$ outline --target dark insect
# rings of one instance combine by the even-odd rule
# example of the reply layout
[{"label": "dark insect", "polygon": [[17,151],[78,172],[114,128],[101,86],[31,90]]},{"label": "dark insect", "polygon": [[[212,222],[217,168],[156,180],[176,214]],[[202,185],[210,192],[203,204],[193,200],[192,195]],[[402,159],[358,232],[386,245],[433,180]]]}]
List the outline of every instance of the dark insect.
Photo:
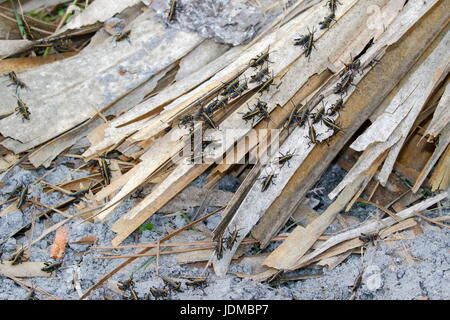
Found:
[{"label": "dark insect", "polygon": [[343,78],[341,82],[337,83],[336,88],[335,86],[334,93],[337,94],[347,94],[348,89],[350,86],[351,85],[355,86],[352,82],[354,78],[353,74],[350,72],[348,72]]},{"label": "dark insect", "polygon": [[380,62],[380,60],[374,58],[374,59],[371,60],[368,65],[373,68],[373,66],[374,68],[376,64]]},{"label": "dark insect", "polygon": [[217,125],[215,123],[205,111],[202,107],[201,109],[201,114],[200,112],[201,117],[208,125],[210,127],[213,129],[217,129]]},{"label": "dark insect", "polygon": [[229,236],[226,241],[226,245],[227,249],[231,249],[234,244],[235,243],[237,242],[237,238],[239,235],[239,230],[235,229]]},{"label": "dark insect", "polygon": [[157,288],[153,287],[154,288],[150,288],[150,292],[156,300],[158,300],[163,297],[167,297],[169,295],[169,291],[165,289],[161,288]]},{"label": "dark insect", "polygon": [[110,150],[112,151],[108,151],[105,155],[99,156],[100,158],[107,159],[115,159],[120,160],[120,156],[124,155],[118,150]]},{"label": "dark insect", "polygon": [[242,118],[247,123],[248,120],[252,120],[252,127],[256,117],[260,117],[256,120],[258,121],[261,119],[269,117],[269,114],[267,108],[267,103],[263,101],[259,100],[258,101],[252,110],[249,106],[249,111],[245,113],[244,114]]},{"label": "dark insect", "polygon": [[352,293],[355,293],[360,287],[362,283],[362,277],[363,273],[361,271],[356,278],[353,285],[351,286],[350,287]]},{"label": "dark insect", "polygon": [[251,80],[249,81],[250,83],[257,82],[262,82],[265,77],[265,76],[269,74],[269,67],[267,67],[263,69],[255,74],[251,76]]},{"label": "dark insect", "polygon": [[344,109],[343,103],[343,99],[341,97],[340,99],[336,101],[336,103],[331,105],[331,106],[327,111],[327,115],[332,116],[333,116],[339,113],[339,111]]},{"label": "dark insect", "polygon": [[270,115],[269,112],[266,107],[267,103],[263,102],[264,104],[265,105],[258,106],[259,110],[259,117],[258,121],[262,119],[267,119],[271,120],[273,123],[272,119],[270,119]]},{"label": "dark insect", "polygon": [[9,260],[9,262],[10,260],[12,265],[16,265],[22,263],[26,260],[24,256],[25,250],[25,249],[22,245],[22,248],[15,253]]},{"label": "dark insect", "polygon": [[228,102],[229,98],[228,96],[224,96],[219,99],[216,99],[210,103],[209,103],[205,109],[205,112],[209,115],[211,115],[216,111],[224,107],[225,107]]},{"label": "dark insect", "polygon": [[21,209],[21,208],[24,204],[26,201],[26,200],[28,193],[28,186],[22,185],[20,191],[21,189],[19,199],[16,206],[17,209]]},{"label": "dark insect", "polygon": [[261,192],[265,192],[269,187],[271,184],[275,184],[273,180],[275,179],[277,175],[273,173],[270,174],[264,177],[262,177],[262,185]]},{"label": "dark insect", "polygon": [[228,103],[229,98],[226,96],[224,97],[223,97],[220,99],[219,100],[217,104],[217,106],[219,109],[225,107]]},{"label": "dark insect", "polygon": [[258,91],[257,92],[261,94],[259,95],[262,95],[264,91],[269,91],[271,85],[276,85],[272,82],[274,82],[274,78],[272,74],[272,77],[266,77],[261,81],[261,85]]},{"label": "dark insect", "polygon": [[56,270],[60,268],[62,264],[62,262],[56,262],[50,263],[52,262],[47,262],[43,264],[46,265],[42,268],[40,269],[45,272],[51,273]]},{"label": "dark insect", "polygon": [[26,298],[24,299],[27,300],[40,300],[36,297],[36,293],[34,289],[30,289],[30,291]]},{"label": "dark insect", "polygon": [[8,195],[8,200],[14,199],[15,198],[19,196],[21,191],[23,187],[23,185],[21,185],[17,186],[12,192],[7,193]]},{"label": "dark insect", "polygon": [[267,119],[271,120],[270,115],[267,108],[267,103],[263,102],[258,100],[258,102],[256,106],[259,110],[259,114],[260,118],[259,117],[258,121],[262,119]]},{"label": "dark insect", "polygon": [[296,119],[298,116],[298,106],[294,106],[296,105],[291,101],[292,105],[293,103],[293,108],[291,112],[286,120],[286,126],[284,127],[288,128],[288,132],[289,132],[289,128],[295,123]]},{"label": "dark insect", "polygon": [[74,42],[70,39],[66,37],[62,37],[64,38],[51,39],[47,39],[35,41],[33,42],[33,46],[36,47],[46,48],[51,47],[64,47],[73,43]]},{"label": "dark insect", "polygon": [[229,96],[231,99],[235,98],[243,94],[244,91],[248,89],[248,85],[246,80],[245,82],[241,84],[236,88],[234,90]]},{"label": "dark insect", "polygon": [[308,27],[308,34],[306,35],[302,35],[298,38],[294,39],[294,45],[297,46],[301,46],[306,49],[305,50],[305,55],[307,58],[310,54],[313,47],[315,48],[314,43],[315,42],[314,37],[315,30],[310,31]]},{"label": "dark insect", "polygon": [[181,283],[173,280],[173,279],[166,277],[163,276],[161,277],[166,286],[171,290],[177,291],[181,291],[180,290]]},{"label": "dark insect", "polygon": [[141,300],[136,292],[132,287],[130,290],[130,294],[129,299],[132,300]]},{"label": "dark insect", "polygon": [[80,201],[81,201],[81,197],[91,189],[87,189],[85,190],[81,190],[76,192],[70,193],[65,194],[70,197],[75,197],[74,202],[77,203]]},{"label": "dark insect", "polygon": [[[289,162],[295,154],[290,152],[290,150],[287,150],[289,151],[285,154],[284,154],[280,152],[280,155],[282,155],[277,158],[277,162],[280,166],[281,164],[281,168],[287,163],[289,168]],[[295,150],[294,151],[295,153]]]},{"label": "dark insect", "polygon": [[351,72],[355,71],[359,73],[362,73],[361,69],[360,71],[361,63],[359,59],[356,59],[352,62],[348,64],[341,62],[343,63],[345,67],[344,72]]},{"label": "dark insect", "polygon": [[318,136],[320,136],[320,134],[317,134],[312,124],[309,124],[308,134],[309,135],[304,137],[309,139],[308,143],[308,147],[312,144],[318,144],[320,143],[317,139]]},{"label": "dark insect", "polygon": [[182,126],[186,128],[193,125],[193,121],[194,119],[192,115],[185,115],[185,116],[181,118],[179,123],[178,126],[180,127]]},{"label": "dark insect", "polygon": [[111,181],[111,171],[106,160],[105,159],[102,159],[98,160],[99,165],[99,169],[100,173],[106,184],[107,185],[109,185]]},{"label": "dark insect", "polygon": [[362,233],[359,237],[359,241],[360,240],[365,243],[373,242],[378,238],[378,234],[366,234]]},{"label": "dark insect", "polygon": [[198,287],[202,287],[206,285],[207,285],[207,278],[190,278],[190,280],[185,284],[188,286],[197,288]]},{"label": "dark insect", "polygon": [[307,42],[304,47],[305,47],[305,49],[304,54],[305,52],[305,57],[308,57],[308,61],[310,60],[310,56],[312,51],[312,48],[316,48],[314,44],[315,40],[314,39],[314,33],[316,32],[313,27],[312,33],[310,30],[309,33],[309,38]]},{"label": "dark insect", "polygon": [[126,41],[131,44],[131,41],[129,37],[131,33],[131,30],[127,30],[129,31],[122,32],[117,34],[112,38],[116,41],[114,42],[119,42],[124,40],[128,40]]},{"label": "dark insect", "polygon": [[212,115],[215,111],[219,109],[218,105],[217,107],[219,101],[220,100],[216,99],[209,103],[205,109],[205,111],[208,115]]},{"label": "dark insect", "polygon": [[251,109],[248,105],[249,110],[245,113],[240,113],[243,114],[242,119],[245,120],[245,123],[250,120],[252,121],[252,126],[253,126],[255,118],[259,116],[260,116],[260,110],[257,108]]},{"label": "dark insect", "polygon": [[221,94],[221,95],[225,96],[234,92],[239,87],[240,81],[239,79],[235,79],[230,82],[231,83],[226,84],[226,86]]},{"label": "dark insect", "polygon": [[334,12],[333,12],[328,15],[329,16],[324,17],[324,20],[320,22],[319,21],[319,25],[321,25],[320,29],[324,29],[329,28],[331,23],[334,21],[337,21],[333,18],[335,18],[335,16]]},{"label": "dark insect", "polygon": [[295,38],[294,41],[294,45],[297,46],[301,46],[305,47],[305,46],[308,42],[310,38],[310,34],[306,35],[302,35],[298,38]]},{"label": "dark insect", "polygon": [[123,291],[126,291],[134,287],[134,282],[130,277],[130,279],[123,281],[119,281],[118,284],[118,288]]},{"label": "dark insect", "polygon": [[22,121],[26,119],[26,120],[30,120],[30,116],[31,112],[30,113],[29,108],[22,99],[18,98],[17,98],[18,100],[17,101],[18,107],[14,110],[18,113],[22,115]]},{"label": "dark insect", "polygon": [[223,237],[220,237],[217,241],[215,249],[217,259],[219,260],[222,259],[223,255],[223,247],[224,241]]},{"label": "dark insect", "polygon": [[260,66],[262,67],[265,62],[271,63],[273,62],[269,61],[269,48],[267,51],[260,54],[257,57],[250,60],[250,67],[252,67],[256,69],[259,65]]},{"label": "dark insect", "polygon": [[342,3],[341,3],[337,0],[328,0],[325,6],[328,6],[331,12],[334,13],[335,13],[335,12],[337,8],[337,4],[341,4],[342,5]]},{"label": "dark insect", "polygon": [[340,125],[335,122],[335,120],[328,118],[324,117],[322,120],[325,125],[332,130],[333,130],[333,135],[337,132],[341,131],[342,129]]},{"label": "dark insect", "polygon": [[24,29],[25,37],[28,40],[33,40],[34,38],[34,36],[29,25],[26,20],[24,16],[23,15],[23,20],[21,19],[17,19],[17,22],[19,26],[23,31]]},{"label": "dark insect", "polygon": [[2,256],[3,254],[3,247],[0,247],[0,264],[3,264]]},{"label": "dark insect", "polygon": [[24,82],[19,79],[14,71],[13,71],[4,75],[4,76],[9,78],[11,82],[8,86],[16,86],[16,93],[18,92],[19,88],[23,89],[27,89],[27,87]]},{"label": "dark insect", "polygon": [[284,271],[280,270],[278,271],[273,275],[269,278],[268,278],[266,282],[269,284],[275,281],[281,280],[280,279],[283,272]]},{"label": "dark insect", "polygon": [[176,12],[177,1],[175,0],[171,0],[169,12],[168,16],[168,20],[169,22],[173,20],[175,18]]},{"label": "dark insect", "polygon": [[317,111],[312,114],[311,115],[311,119],[313,124],[314,124],[322,120],[322,119],[325,114],[325,107],[322,102],[322,105]]},{"label": "dark insect", "polygon": [[307,120],[310,115],[310,111],[308,108],[304,108],[304,109],[301,114],[297,114],[295,120],[297,123],[299,127],[303,127],[307,122]]}]

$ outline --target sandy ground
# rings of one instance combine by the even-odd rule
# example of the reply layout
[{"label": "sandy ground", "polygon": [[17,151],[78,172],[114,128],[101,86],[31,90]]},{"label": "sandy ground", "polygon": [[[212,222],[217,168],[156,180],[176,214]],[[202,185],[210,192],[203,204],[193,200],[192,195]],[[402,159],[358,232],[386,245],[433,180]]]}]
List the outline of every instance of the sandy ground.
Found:
[{"label": "sandy ground", "polygon": [[[406,232],[405,240],[391,241],[379,241],[370,245],[364,255],[353,254],[332,270],[316,266],[300,270],[295,275],[316,275],[320,278],[292,281],[276,281],[270,284],[259,283],[230,274],[221,279],[210,273],[206,287],[191,289],[182,281],[181,292],[173,292],[167,299],[348,299],[352,297],[356,299],[414,299],[424,297],[431,299],[450,299],[450,257],[449,252],[450,234],[448,230],[420,221],[424,233],[416,236]],[[92,249],[90,245],[70,245],[66,250],[62,268],[52,274],[51,278],[31,278],[32,284],[62,299],[78,299],[80,295],[123,260],[99,260],[100,251]],[[119,280],[127,280],[132,274],[138,296],[143,297],[151,287],[163,287],[163,281],[156,275],[154,258],[141,258],[114,276],[107,284],[90,294],[90,299],[102,299],[106,296],[118,299],[124,298],[111,289]],[[0,217],[0,241],[4,243],[2,247],[4,260],[10,258],[16,249],[28,241],[29,233],[15,238],[7,238],[10,233],[31,220],[32,214],[45,209],[31,205],[21,212],[17,210]],[[111,224],[125,211],[130,209],[135,199],[127,199],[106,223],[82,223],[78,221],[69,222],[70,232],[69,241],[75,241],[89,235],[97,235],[99,245],[109,245],[114,234],[110,229]],[[144,231],[137,235],[138,242],[158,240],[167,231],[167,226],[178,228],[188,223],[180,216],[166,217],[160,213],[148,220],[156,227],[150,231]],[[330,202],[326,195],[342,178],[345,172],[334,164],[324,175],[315,189],[323,187],[322,192],[311,192],[309,196],[321,202],[315,207],[320,213]],[[171,277],[199,275],[202,269],[178,264],[174,256],[161,256],[159,268],[160,274]],[[0,192],[0,201],[5,200],[18,183],[31,183],[44,174],[45,170],[30,171],[16,169]],[[0,277],[0,299],[25,299],[29,293],[9,278]],[[54,233],[35,244],[30,251],[30,261],[50,261],[49,248],[54,238]],[[31,185],[30,195],[46,205],[54,205],[66,199],[58,193],[45,194],[40,185]],[[44,179],[52,184],[67,181],[83,174],[74,175],[63,163]],[[34,229],[34,239],[50,225],[66,218],[54,212],[50,218],[36,221]],[[347,214],[362,221],[376,214],[376,209],[369,207],[357,207]],[[231,266],[230,271],[250,274],[254,272],[255,264],[241,262]],[[226,177],[217,187],[222,190],[235,191],[238,185],[236,180]],[[212,231],[221,217],[213,216],[202,225]],[[204,236],[199,232],[188,232],[183,241],[201,240]],[[351,288],[359,274],[363,275],[362,285],[354,295]],[[202,175],[192,185],[200,186],[205,182]],[[135,236],[130,236],[123,244],[135,244]],[[273,244],[259,253],[263,254],[274,249],[278,244]],[[336,227],[330,227],[326,233],[335,232]],[[186,212],[192,217],[195,210],[191,209]],[[133,253],[131,248],[120,253]],[[47,298],[37,292],[38,299]],[[80,284],[81,290],[76,291],[76,283]],[[73,214],[76,209],[72,208],[68,211]],[[254,249],[247,254],[256,253]],[[440,213],[449,214],[448,210]],[[216,209],[211,207],[208,211]]]}]

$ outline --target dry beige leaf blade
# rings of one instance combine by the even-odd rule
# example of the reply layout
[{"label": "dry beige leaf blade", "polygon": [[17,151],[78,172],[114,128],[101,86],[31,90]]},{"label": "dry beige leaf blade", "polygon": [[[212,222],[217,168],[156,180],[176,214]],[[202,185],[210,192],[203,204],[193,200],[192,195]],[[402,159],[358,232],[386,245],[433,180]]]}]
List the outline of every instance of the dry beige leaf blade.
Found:
[{"label": "dry beige leaf blade", "polygon": [[6,275],[6,274],[21,278],[45,277],[49,277],[52,275],[49,273],[41,270],[45,265],[41,262],[32,262],[26,261],[16,265],[12,265],[12,261],[3,261],[0,265],[0,274]]},{"label": "dry beige leaf blade", "polygon": [[442,132],[440,136],[438,144],[432,156],[426,164],[424,168],[423,168],[412,189],[413,192],[416,193],[426,178],[447,148],[450,144],[450,126],[447,126]]},{"label": "dry beige leaf blade", "polygon": [[441,190],[447,190],[450,186],[450,146],[448,146],[445,152],[442,156],[441,159],[436,166],[432,176],[430,179],[432,187],[432,191]]},{"label": "dry beige leaf blade", "polygon": [[63,32],[69,30],[79,29],[85,26],[89,26],[94,24],[98,22],[103,22],[112,17],[116,14],[121,12],[128,8],[140,3],[140,0],[116,0],[112,1],[108,0],[96,0],[88,6],[85,10],[78,14],[73,17],[58,33],[58,34]]},{"label": "dry beige leaf blade", "polygon": [[437,137],[440,132],[447,126],[447,128],[450,123],[450,81],[447,81],[446,87],[444,92],[435,111],[431,122],[426,130],[425,135],[429,135],[432,137]]},{"label": "dry beige leaf blade", "polygon": [[0,60],[5,58],[18,52],[28,49],[31,45],[31,41],[25,40],[0,40]]}]

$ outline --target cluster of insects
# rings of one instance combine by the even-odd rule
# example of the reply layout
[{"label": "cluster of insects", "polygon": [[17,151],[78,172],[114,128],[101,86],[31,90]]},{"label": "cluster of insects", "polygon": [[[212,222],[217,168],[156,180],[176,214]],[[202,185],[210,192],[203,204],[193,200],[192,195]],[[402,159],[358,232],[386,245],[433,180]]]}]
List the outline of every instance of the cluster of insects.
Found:
[{"label": "cluster of insects", "polygon": [[[151,287],[148,293],[144,295],[144,300],[150,300],[151,295],[156,301],[167,297],[174,291],[181,292],[181,282],[175,280],[171,278],[164,276],[160,276],[164,283],[164,287]],[[129,300],[141,300],[135,290],[135,284],[132,278],[122,281],[118,281],[118,288],[125,292],[130,292],[123,297]],[[207,284],[206,277],[181,277],[188,280],[185,284],[190,287],[201,287]]]},{"label": "cluster of insects", "polygon": [[[181,282],[176,281],[168,277],[162,276],[161,277],[162,281],[163,280],[164,284],[164,288],[156,288],[154,287],[150,288],[150,292],[155,299],[156,300],[166,297],[171,293],[169,292],[176,291],[181,292]],[[147,294],[146,298],[148,301],[149,297]]]},{"label": "cluster of insects", "polygon": [[45,39],[33,41],[33,47],[36,48],[49,48],[64,49],[68,48],[69,45],[73,44],[72,40],[66,36],[50,39]]},{"label": "cluster of insects", "polygon": [[129,294],[123,297],[126,299],[131,300],[140,300],[140,299],[134,288],[135,286],[135,284],[131,277],[128,279],[123,281],[119,281],[118,284],[118,288],[123,291],[125,292],[129,291]]},{"label": "cluster of insects", "polygon": [[346,95],[348,90],[350,86],[356,86],[353,82],[355,74],[356,73],[361,73],[362,71],[360,70],[361,66],[361,63],[359,59],[352,59],[352,62],[348,64],[344,64],[344,69],[341,73],[340,75],[341,77],[340,82],[337,83],[334,89],[334,94]]},{"label": "cluster of insects", "polygon": [[218,260],[222,259],[224,251],[226,250],[230,250],[237,241],[237,239],[239,236],[239,230],[235,229],[234,231],[229,233],[228,237],[221,237],[217,240],[216,244],[215,249],[216,256]]},{"label": "cluster of insects", "polygon": [[3,75],[9,79],[10,83],[8,86],[15,86],[16,95],[17,101],[17,106],[15,109],[16,113],[20,114],[22,117],[22,121],[26,120],[30,120],[30,117],[31,113],[28,106],[19,96],[19,90],[22,89],[28,89],[28,87],[17,75],[14,71],[13,71]]},{"label": "cluster of insects", "polygon": [[[165,288],[156,288],[154,287],[150,288],[150,292],[153,297],[157,300],[169,296],[170,292],[175,291],[181,291],[180,286],[181,288],[181,283],[174,280],[170,278],[162,276],[162,279],[165,285]],[[181,277],[189,280],[185,283],[187,287],[199,288],[205,286],[207,283],[207,277]],[[145,299],[147,300],[149,299],[149,295],[146,295]]]},{"label": "cluster of insects", "polygon": [[[229,104],[231,100],[241,97],[249,88],[249,83],[258,83],[258,91],[261,95],[265,91],[269,91],[270,86],[274,85],[274,77],[270,74],[268,65],[269,61],[269,51],[260,54],[255,58],[250,60],[249,66],[259,71],[252,75],[250,81],[245,77],[242,78],[238,76],[227,83],[223,83],[222,87],[216,98],[206,104],[199,102],[197,104],[197,110],[192,114],[188,114],[179,119],[178,126],[182,126],[186,128],[190,128],[190,135],[192,138],[194,131],[194,121],[202,121],[208,128],[215,129],[219,129],[214,119],[216,112],[223,109]],[[251,120],[253,126],[255,120],[270,119],[267,103],[259,99],[258,102],[246,112],[241,114],[246,123]],[[195,155],[191,156],[191,163],[198,157],[203,157],[203,152],[199,155]],[[202,145],[203,148],[207,145]]]},{"label": "cluster of insects", "polygon": [[58,269],[62,266],[62,262],[60,261],[56,261],[58,262],[48,262],[44,263],[44,267],[40,269],[45,272],[52,273]]},{"label": "cluster of insects", "polygon": [[[344,107],[342,97],[327,109],[326,109],[324,104],[318,108],[313,113],[307,106],[300,107],[295,105],[287,120],[287,126],[288,130],[292,125],[296,125],[300,127],[308,126],[308,145],[317,144],[324,142],[328,142],[329,139],[342,129],[341,125],[332,118],[333,117],[340,114],[339,113]],[[314,125],[318,124],[321,123],[327,127],[327,129],[333,132],[331,136],[324,140],[317,140],[321,134],[317,133]]]},{"label": "cluster of insects", "polygon": [[307,57],[309,62],[312,49],[316,46],[313,44],[317,41],[314,39],[314,35],[316,31],[313,27],[312,31],[308,29],[308,34],[304,35],[302,35],[298,38],[294,38],[294,45],[296,46],[300,46],[304,48],[304,53],[306,58]]},{"label": "cluster of insects", "polygon": [[[310,60],[311,53],[313,48],[315,48],[314,44],[316,41],[314,35],[316,31],[313,26],[312,32],[308,27],[308,34],[302,35],[299,37],[294,39],[294,45],[303,47],[305,56]],[[330,9],[330,13],[326,16],[319,23],[320,29],[329,29],[333,21],[335,22],[337,6],[338,4],[342,4],[337,0],[328,0],[325,5]]]}]

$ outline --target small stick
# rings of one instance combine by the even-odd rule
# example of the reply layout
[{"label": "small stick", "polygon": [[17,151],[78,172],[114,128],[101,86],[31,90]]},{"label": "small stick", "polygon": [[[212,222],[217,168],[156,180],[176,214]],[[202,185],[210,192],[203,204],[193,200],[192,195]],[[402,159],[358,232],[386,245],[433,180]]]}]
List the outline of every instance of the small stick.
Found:
[{"label": "small stick", "polygon": [[415,214],[419,217],[423,219],[428,222],[450,229],[450,226],[446,224],[440,222],[433,219],[428,218],[424,216],[421,214]]},{"label": "small stick", "polygon": [[157,253],[156,257],[157,255],[156,262],[156,276],[159,276],[159,266],[160,250],[160,240],[158,240],[157,243]]},{"label": "small stick", "polygon": [[96,259],[104,259],[108,260],[113,259],[124,259],[124,258],[128,259],[132,258],[149,257],[155,256],[158,258],[159,255],[164,255],[181,253],[197,251],[212,249],[215,247],[211,244],[210,246],[200,247],[194,248],[180,249],[168,251],[164,251],[152,253],[144,253],[138,254],[126,255],[108,256],[96,257]]},{"label": "small stick", "polygon": [[385,207],[382,206],[376,203],[360,198],[359,198],[355,201],[372,205],[384,212],[394,219],[398,222],[401,222],[401,220],[396,214]]},{"label": "small stick", "polygon": [[43,207],[56,212],[62,215],[67,218],[72,218],[73,216],[62,211],[54,207],[48,206],[36,200],[32,199],[31,200],[27,200],[34,204],[38,206]]}]

